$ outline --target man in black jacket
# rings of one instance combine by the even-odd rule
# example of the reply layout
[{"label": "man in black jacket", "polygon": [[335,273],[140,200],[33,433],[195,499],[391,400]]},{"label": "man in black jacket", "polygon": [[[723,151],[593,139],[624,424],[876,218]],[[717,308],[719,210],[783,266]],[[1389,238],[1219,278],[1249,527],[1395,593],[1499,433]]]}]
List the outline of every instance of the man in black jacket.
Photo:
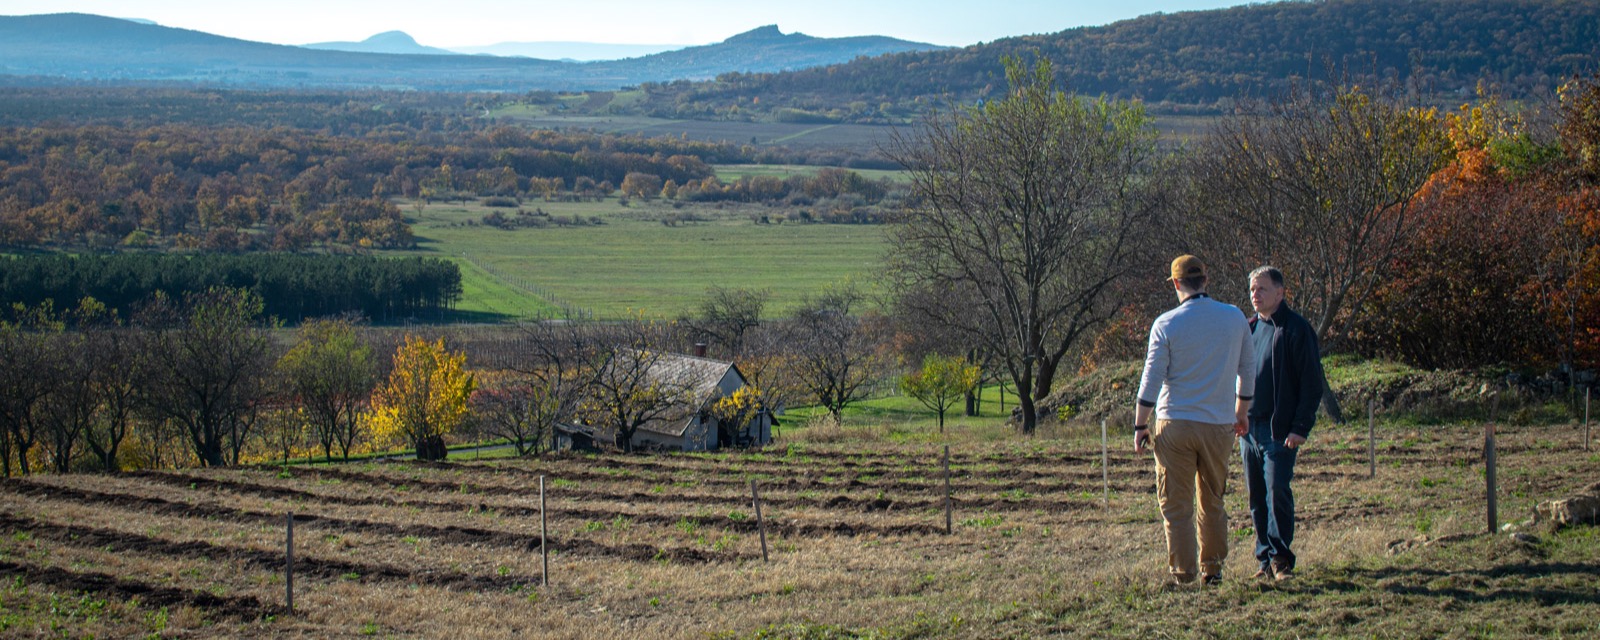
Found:
[{"label": "man in black jacket", "polygon": [[1291,549],[1295,523],[1293,494],[1290,485],[1298,450],[1309,436],[1325,386],[1316,333],[1309,323],[1287,306],[1283,273],[1274,267],[1263,266],[1250,273],[1251,302],[1257,314],[1249,320],[1257,365],[1254,401],[1249,412],[1249,430],[1240,440],[1256,542],[1255,554],[1261,566],[1256,576],[1281,580],[1291,577],[1297,560]]}]

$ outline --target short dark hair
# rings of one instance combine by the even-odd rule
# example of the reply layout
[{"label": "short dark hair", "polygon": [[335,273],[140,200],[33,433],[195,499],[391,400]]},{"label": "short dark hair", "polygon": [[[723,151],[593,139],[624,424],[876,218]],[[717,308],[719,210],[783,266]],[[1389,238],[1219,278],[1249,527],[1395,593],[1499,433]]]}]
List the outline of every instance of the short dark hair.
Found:
[{"label": "short dark hair", "polygon": [[1197,292],[1204,288],[1207,281],[1207,276],[1203,275],[1198,275],[1180,279],[1179,283],[1188,290]]},{"label": "short dark hair", "polygon": [[1278,269],[1272,266],[1262,266],[1253,270],[1249,275],[1248,280],[1253,280],[1262,275],[1268,276],[1276,286],[1283,288],[1285,284],[1283,273]]}]

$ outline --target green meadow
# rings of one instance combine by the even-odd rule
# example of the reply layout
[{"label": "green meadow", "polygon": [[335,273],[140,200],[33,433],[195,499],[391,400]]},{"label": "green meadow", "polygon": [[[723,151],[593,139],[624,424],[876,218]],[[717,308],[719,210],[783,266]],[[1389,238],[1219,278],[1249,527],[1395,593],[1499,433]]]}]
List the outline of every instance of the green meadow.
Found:
[{"label": "green meadow", "polygon": [[[462,265],[464,296],[458,308],[465,320],[494,321],[551,315],[564,306],[585,310],[597,318],[620,318],[639,311],[649,316],[673,317],[696,307],[710,286],[771,290],[770,315],[782,315],[825,286],[849,279],[868,285],[879,270],[885,246],[884,226],[777,223],[759,224],[754,219],[782,212],[762,205],[681,205],[658,200],[621,205],[617,201],[558,203],[529,200],[521,210],[541,210],[554,217],[599,220],[600,224],[503,229],[481,224],[483,216],[495,210],[515,219],[517,209],[485,207],[477,203],[431,203],[418,212],[414,203],[400,203],[413,224],[420,254],[447,257]],[[688,216],[697,220],[664,224],[663,220]]]},{"label": "green meadow", "polygon": [[[813,176],[825,167],[806,165],[771,165],[737,164],[735,165],[716,165],[716,173],[723,182],[731,182],[740,178],[766,176],[786,179],[795,176]],[[896,170],[850,169],[854,172],[869,180],[889,179],[895,182],[909,182],[908,172]]]}]

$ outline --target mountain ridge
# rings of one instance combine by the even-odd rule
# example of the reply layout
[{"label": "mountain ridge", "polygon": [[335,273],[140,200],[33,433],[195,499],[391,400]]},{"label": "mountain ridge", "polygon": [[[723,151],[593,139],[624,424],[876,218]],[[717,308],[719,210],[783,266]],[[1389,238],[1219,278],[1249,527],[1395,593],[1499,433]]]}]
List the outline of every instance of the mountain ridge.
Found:
[{"label": "mountain ridge", "polygon": [[727,74],[714,83],[647,87],[648,100],[633,102],[635,113],[666,118],[729,117],[729,105],[738,105],[741,118],[782,117],[785,110],[806,112],[789,115],[806,121],[897,122],[913,115],[915,105],[944,102],[971,103],[1005,94],[1003,58],[1051,58],[1058,86],[1081,94],[1140,100],[1152,108],[1173,113],[1216,113],[1228,111],[1239,99],[1270,99],[1299,83],[1342,73],[1408,83],[1438,104],[1472,96],[1480,81],[1500,96],[1517,99],[1548,97],[1568,78],[1600,68],[1600,3],[1527,0],[1316,0],[1250,4],[1221,9],[1151,14],[1106,25],[1000,39],[987,43],[937,51],[903,52],[783,73]]},{"label": "mountain ridge", "polygon": [[604,90],[648,82],[707,79],[729,72],[771,72],[839,62],[895,51],[934,49],[938,46],[879,37],[827,39],[794,34],[771,38],[777,27],[765,27],[736,35],[725,42],[621,60],[583,63],[459,54],[388,53],[320,49],[263,43],[88,14],[66,13],[0,17],[0,75],[36,76],[105,81],[176,81],[212,85],[257,87],[390,88],[454,91]]}]

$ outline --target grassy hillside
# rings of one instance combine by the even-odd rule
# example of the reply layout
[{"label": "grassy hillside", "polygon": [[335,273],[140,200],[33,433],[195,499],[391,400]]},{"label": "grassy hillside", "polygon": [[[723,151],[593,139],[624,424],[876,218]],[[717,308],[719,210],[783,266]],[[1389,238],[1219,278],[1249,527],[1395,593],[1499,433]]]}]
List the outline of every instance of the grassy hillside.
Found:
[{"label": "grassy hillside", "polygon": [[827,67],[772,74],[730,74],[712,82],[645,86],[651,95],[642,112],[662,117],[760,119],[786,113],[816,120],[865,123],[897,121],[942,101],[970,102],[1004,95],[1007,85],[1000,60],[1007,56],[1052,58],[1060,85],[1084,94],[1141,100],[1169,112],[1225,112],[1236,98],[1273,96],[1299,80],[1326,76],[1328,62],[1358,73],[1411,80],[1443,102],[1471,96],[1479,80],[1511,99],[1541,99],[1574,74],[1591,71],[1600,60],[1600,6],[1592,2],[1549,2],[1538,0],[1329,0],[1252,3],[1225,9],[1148,15],[1103,26],[1077,28],[1048,34],[1007,38],[953,50],[899,53]]}]

